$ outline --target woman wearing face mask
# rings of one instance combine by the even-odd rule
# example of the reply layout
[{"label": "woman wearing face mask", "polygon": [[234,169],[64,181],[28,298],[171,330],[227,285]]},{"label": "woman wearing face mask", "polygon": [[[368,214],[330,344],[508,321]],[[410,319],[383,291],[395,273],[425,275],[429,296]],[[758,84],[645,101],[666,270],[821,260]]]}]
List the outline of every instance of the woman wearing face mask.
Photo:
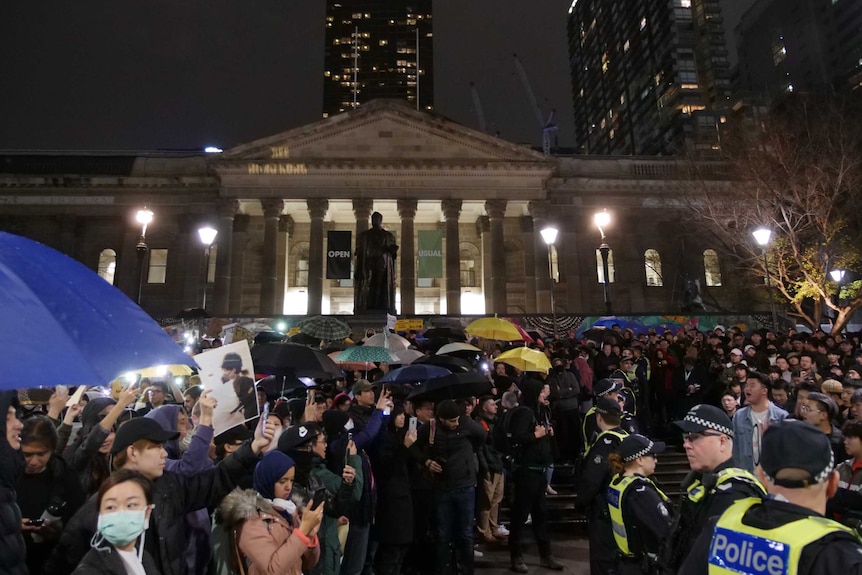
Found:
[{"label": "woman wearing face mask", "polygon": [[256,466],[254,474],[254,490],[235,490],[226,497],[219,508],[220,517],[225,527],[233,533],[233,539],[246,564],[248,575],[275,573],[287,575],[298,575],[309,572],[317,563],[320,557],[320,549],[317,533],[323,517],[323,504],[312,510],[309,502],[301,511],[291,497],[296,471],[293,459],[278,451],[273,451],[266,454]]},{"label": "woman wearing face mask", "polygon": [[97,492],[101,484],[110,474],[108,461],[115,434],[117,421],[125,409],[134,403],[138,393],[137,386],[132,386],[120,393],[119,402],[107,397],[99,397],[91,399],[84,408],[81,415],[82,429],[74,444],[66,449],[63,457],[77,474],[87,497]]},{"label": "woman wearing face mask", "polygon": [[624,439],[614,454],[609,457],[614,475],[608,488],[607,503],[613,527],[614,537],[619,551],[618,568],[619,575],[641,575],[645,556],[657,556],[663,540],[667,537],[672,520],[668,498],[647,478],[654,473],[657,461],[655,456],[664,450],[665,444],[655,443],[643,435],[633,434]]},{"label": "woman wearing face mask", "polygon": [[98,492],[97,503],[99,513],[97,531],[91,542],[91,548],[72,575],[99,575],[103,574],[150,575],[161,573],[152,558],[144,549],[143,541],[137,546],[139,538],[144,538],[152,509],[151,483],[143,476],[135,471],[121,470],[112,475],[103,483]]}]

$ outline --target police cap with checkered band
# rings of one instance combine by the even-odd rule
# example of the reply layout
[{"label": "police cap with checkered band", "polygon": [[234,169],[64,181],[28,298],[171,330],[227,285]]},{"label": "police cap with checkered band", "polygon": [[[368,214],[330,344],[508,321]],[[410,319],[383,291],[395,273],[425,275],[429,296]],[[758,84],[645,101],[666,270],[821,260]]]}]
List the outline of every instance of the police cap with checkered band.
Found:
[{"label": "police cap with checkered band", "polygon": [[673,423],[685,433],[698,433],[710,431],[715,431],[733,438],[733,433],[732,422],[729,416],[722,410],[715,406],[704,404],[700,404],[691,408],[682,420]]}]

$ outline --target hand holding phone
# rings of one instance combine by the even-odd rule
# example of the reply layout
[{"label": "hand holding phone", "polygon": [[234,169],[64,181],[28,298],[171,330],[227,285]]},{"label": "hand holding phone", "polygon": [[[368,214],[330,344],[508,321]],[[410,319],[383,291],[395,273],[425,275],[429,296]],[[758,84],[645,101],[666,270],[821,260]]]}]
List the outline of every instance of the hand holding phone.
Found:
[{"label": "hand holding phone", "polygon": [[417,431],[418,427],[418,418],[416,417],[410,417],[408,426],[408,430],[409,432],[413,432]]},{"label": "hand holding phone", "polygon": [[315,510],[325,501],[326,493],[326,487],[322,487],[316,490],[310,502],[308,507],[313,510]]}]

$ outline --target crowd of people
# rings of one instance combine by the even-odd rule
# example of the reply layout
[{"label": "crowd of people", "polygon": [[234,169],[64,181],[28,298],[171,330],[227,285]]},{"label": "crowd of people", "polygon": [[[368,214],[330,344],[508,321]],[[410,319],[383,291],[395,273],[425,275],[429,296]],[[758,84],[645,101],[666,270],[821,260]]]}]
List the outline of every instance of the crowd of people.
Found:
[{"label": "crowd of people", "polygon": [[[525,550],[529,529],[543,569],[563,570],[552,549],[546,496],[554,494],[553,467],[571,464],[576,471],[577,508],[588,517],[591,573],[862,573],[862,545],[853,530],[862,518],[862,355],[859,339],[840,336],[717,328],[706,333],[692,328],[660,333],[610,329],[596,342],[564,338],[529,344],[546,354],[552,369],[523,372],[495,359],[504,349],[498,345],[470,358],[474,370],[487,376],[487,395],[430,401],[420,394],[408,400],[409,386],[377,382],[392,368],[387,365],[323,382],[297,396],[274,397],[261,385],[256,394],[261,417],[214,435],[212,415],[218,404],[209,391],[156,379],[112,393],[94,387],[69,407],[69,391],[59,386],[45,406],[19,406],[17,392],[0,392],[0,408],[7,412],[5,437],[0,442],[0,573],[45,575],[114,573],[178,575],[260,573],[374,575],[474,573],[474,561],[489,544],[508,548],[512,572],[529,573]],[[691,469],[675,504],[650,478],[667,443],[683,447]],[[501,519],[502,501],[507,500],[508,528]]]}]

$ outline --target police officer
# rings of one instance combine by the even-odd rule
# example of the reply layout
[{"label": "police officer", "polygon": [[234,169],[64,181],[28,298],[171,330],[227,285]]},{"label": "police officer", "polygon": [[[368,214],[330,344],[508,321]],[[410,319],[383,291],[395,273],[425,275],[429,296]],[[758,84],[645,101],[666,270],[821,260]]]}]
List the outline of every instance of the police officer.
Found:
[{"label": "police officer", "polygon": [[668,498],[648,477],[654,473],[657,460],[656,455],[664,451],[665,443],[655,442],[642,435],[634,434],[624,438],[616,453],[609,456],[614,475],[607,490],[607,503],[615,540],[619,553],[618,572],[622,575],[638,575],[654,573],[660,546],[669,533],[672,520]]},{"label": "police officer", "polygon": [[721,514],[737,500],[749,497],[761,497],[765,491],[754,475],[745,470],[735,467],[732,458],[732,443],[733,433],[731,420],[720,408],[706,404],[698,404],[691,408],[682,421],[673,422],[683,431],[684,446],[691,470],[681,485],[685,493],[681,501],[679,513],[664,547],[660,561],[665,572],[676,574],[689,552],[692,545],[710,518]]},{"label": "police officer", "polygon": [[606,498],[607,488],[612,477],[609,458],[628,435],[621,427],[622,408],[614,398],[603,396],[598,399],[596,406],[596,420],[600,433],[585,454],[581,476],[578,483],[577,494],[578,506],[586,511],[589,523],[590,571],[592,575],[607,575],[616,573],[616,548]]},{"label": "police officer", "polygon": [[763,434],[760,464],[755,471],[769,493],[765,498],[748,498],[736,502],[718,518],[714,518],[701,534],[679,573],[686,575],[735,573],[740,574],[780,573],[789,575],[804,574],[862,574],[862,542],[854,531],[823,516],[828,498],[836,492],[839,481],[828,437],[810,424],[795,420],[786,420],[769,427]]},{"label": "police officer", "polygon": [[624,399],[624,410],[637,417],[638,403],[640,391],[639,386],[639,381],[636,376],[634,368],[634,356],[632,350],[628,349],[623,349],[619,362],[619,367],[610,374],[609,379],[616,382],[621,381],[622,385],[619,391],[620,396]]},{"label": "police officer", "polygon": [[[596,402],[603,397],[611,398],[618,402],[622,408],[623,400],[620,395],[622,385],[609,379],[602,379],[594,384],[593,389],[596,398]],[[595,404],[587,412],[584,417],[582,428],[582,432],[584,444],[588,449],[595,439],[601,432],[597,423],[597,408]],[[628,412],[622,411],[620,427],[628,433],[638,433],[639,429],[637,424],[633,417]]]}]

